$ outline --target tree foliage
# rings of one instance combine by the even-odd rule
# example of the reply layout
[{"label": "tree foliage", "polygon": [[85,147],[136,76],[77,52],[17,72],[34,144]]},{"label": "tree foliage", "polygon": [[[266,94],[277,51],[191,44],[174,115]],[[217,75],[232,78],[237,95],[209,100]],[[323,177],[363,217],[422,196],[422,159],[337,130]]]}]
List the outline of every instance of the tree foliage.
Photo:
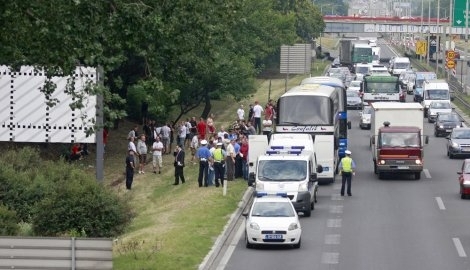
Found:
[{"label": "tree foliage", "polygon": [[139,92],[140,98],[134,98],[132,102],[149,102],[150,112],[165,118],[173,107],[178,108],[181,115],[202,103],[206,104],[205,115],[210,111],[210,99],[215,93],[219,96],[231,96],[237,99],[245,97],[254,91],[253,79],[263,67],[263,60],[278,53],[280,45],[298,42],[309,42],[323,30],[324,24],[318,11],[308,0],[235,0],[231,1],[209,0],[118,0],[104,1],[82,0],[51,0],[45,1],[34,0],[30,1],[4,1],[0,3],[0,24],[1,36],[0,64],[16,67],[27,64],[45,68],[49,74],[72,74],[76,65],[101,66],[105,73],[105,87],[98,88],[105,98],[107,116],[110,120],[123,117],[125,108],[128,112],[136,108],[128,108],[123,100]]}]

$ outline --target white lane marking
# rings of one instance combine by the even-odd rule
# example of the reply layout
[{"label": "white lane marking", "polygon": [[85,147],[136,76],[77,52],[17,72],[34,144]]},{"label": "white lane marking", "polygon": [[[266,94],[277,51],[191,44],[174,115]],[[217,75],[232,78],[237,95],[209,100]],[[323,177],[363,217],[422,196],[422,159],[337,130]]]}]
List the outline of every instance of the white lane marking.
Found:
[{"label": "white lane marking", "polygon": [[423,169],[423,171],[425,175],[426,178],[431,179],[432,178],[430,173],[428,169]]},{"label": "white lane marking", "polygon": [[223,270],[227,264],[233,253],[241,237],[244,232],[245,226],[245,222],[242,222],[239,227],[235,235],[226,251],[218,265],[216,269],[219,270]]},{"label": "white lane marking", "polygon": [[440,210],[444,210],[446,209],[442,199],[441,197],[435,197],[437,203]]},{"label": "white lane marking", "polygon": [[332,228],[340,228],[342,225],[342,219],[328,219],[327,222],[327,227]]},{"label": "white lane marking", "polygon": [[321,254],[323,255],[322,256],[321,261],[324,264],[338,264],[339,262],[339,253],[331,252],[325,252]]},{"label": "white lane marking", "polygon": [[325,244],[330,245],[336,245],[340,244],[340,234],[328,234],[326,235],[325,236]]},{"label": "white lane marking", "polygon": [[333,214],[342,214],[343,212],[343,205],[330,205],[330,209],[329,212]]},{"label": "white lane marking", "polygon": [[454,244],[457,250],[459,256],[462,257],[467,257],[466,253],[461,243],[459,238],[452,238]]},{"label": "white lane marking", "polygon": [[331,194],[331,200],[334,200],[339,201],[343,200],[343,198],[340,194],[334,193],[335,194]]}]

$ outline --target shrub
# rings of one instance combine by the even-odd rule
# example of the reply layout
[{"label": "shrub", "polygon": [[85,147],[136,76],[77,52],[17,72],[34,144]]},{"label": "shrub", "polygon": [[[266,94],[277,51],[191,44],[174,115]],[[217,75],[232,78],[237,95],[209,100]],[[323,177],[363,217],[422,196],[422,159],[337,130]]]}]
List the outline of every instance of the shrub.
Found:
[{"label": "shrub", "polygon": [[1,204],[0,205],[0,235],[9,236],[15,235],[18,233],[19,227],[18,222],[19,220],[17,216],[15,211],[11,210],[8,209],[5,205]]}]

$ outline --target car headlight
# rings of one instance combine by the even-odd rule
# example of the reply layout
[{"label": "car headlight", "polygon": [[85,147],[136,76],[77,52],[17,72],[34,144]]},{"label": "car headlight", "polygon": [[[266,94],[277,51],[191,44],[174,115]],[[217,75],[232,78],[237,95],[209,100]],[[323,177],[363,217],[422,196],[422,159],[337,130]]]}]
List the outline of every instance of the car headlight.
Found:
[{"label": "car headlight", "polygon": [[461,126],[460,125],[456,125],[455,128],[461,128]]},{"label": "car headlight", "polygon": [[420,159],[416,159],[418,160],[415,160],[415,162],[417,165],[421,165],[422,163]]},{"label": "car headlight", "polygon": [[299,224],[297,223],[291,223],[288,228],[289,231],[295,230],[300,228]]},{"label": "car headlight", "polygon": [[307,183],[301,183],[303,184],[299,184],[298,192],[299,191],[308,191],[308,187]]},{"label": "car headlight", "polygon": [[381,160],[380,159],[379,164],[384,165],[385,164],[385,160]]},{"label": "car headlight", "polygon": [[455,142],[453,142],[451,143],[453,148],[459,148],[459,144]]},{"label": "car headlight", "polygon": [[258,224],[254,222],[250,222],[249,227],[254,230],[260,230],[260,228]]},{"label": "car headlight", "polygon": [[443,129],[445,127],[443,125],[439,125],[439,128]]}]

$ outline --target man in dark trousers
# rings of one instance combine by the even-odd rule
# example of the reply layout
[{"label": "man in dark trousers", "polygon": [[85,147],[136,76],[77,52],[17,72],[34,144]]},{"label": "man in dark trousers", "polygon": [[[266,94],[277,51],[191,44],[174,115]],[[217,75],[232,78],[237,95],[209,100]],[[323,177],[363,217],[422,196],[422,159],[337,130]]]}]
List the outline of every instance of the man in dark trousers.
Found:
[{"label": "man in dark trousers", "polygon": [[185,180],[183,172],[185,156],[185,152],[183,150],[181,145],[177,145],[174,152],[175,159],[174,163],[175,171],[175,181],[173,185],[178,185],[180,178],[182,183],[185,183]]},{"label": "man in dark trousers", "polygon": [[208,187],[208,174],[209,164],[211,156],[211,152],[207,146],[208,141],[204,139],[200,141],[201,145],[198,149],[196,153],[196,157],[199,161],[199,170],[198,181],[199,187]]},{"label": "man in dark trousers", "polygon": [[134,152],[133,150],[129,150],[126,159],[126,189],[130,191],[132,186],[134,173],[135,165]]},{"label": "man in dark trousers", "polygon": [[340,173],[342,174],[342,179],[341,196],[344,196],[345,186],[345,182],[347,185],[347,192],[348,196],[352,196],[351,191],[351,184],[352,176],[355,175],[356,164],[355,164],[354,160],[350,157],[352,153],[348,150],[345,151],[346,156],[341,159],[339,166]]},{"label": "man in dark trousers", "polygon": [[219,141],[216,145],[216,149],[213,151],[212,156],[214,162],[215,182],[215,186],[218,187],[221,185],[223,186],[224,182],[224,165],[226,156],[226,152],[222,149],[223,143]]}]

